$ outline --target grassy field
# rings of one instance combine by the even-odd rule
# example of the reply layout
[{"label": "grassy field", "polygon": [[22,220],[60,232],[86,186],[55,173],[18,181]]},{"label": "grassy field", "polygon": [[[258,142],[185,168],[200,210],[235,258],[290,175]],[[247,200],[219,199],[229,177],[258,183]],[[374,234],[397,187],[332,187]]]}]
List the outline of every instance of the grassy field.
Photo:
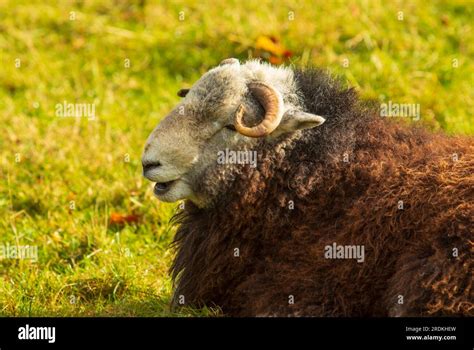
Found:
[{"label": "grassy field", "polygon": [[[293,1],[177,1],[68,1],[0,0],[0,246],[37,246],[38,260],[6,258],[0,260],[0,315],[7,316],[109,316],[180,316],[217,314],[219,310],[170,310],[171,283],[167,273],[174,252],[168,247],[176,229],[168,223],[177,205],[161,203],[153,197],[151,186],[141,175],[140,157],[146,137],[157,123],[178,100],[176,91],[193,83],[201,74],[227,57],[247,58],[262,55],[259,38],[277,37],[282,48],[292,53],[288,61],[297,65],[312,64],[325,67],[344,77],[366,98],[403,103],[420,103],[421,121],[434,130],[443,129],[451,133],[474,134],[474,37],[471,25],[474,21],[474,2],[445,1],[308,1],[295,5]],[[95,105],[95,118],[63,118],[56,115],[57,104],[84,103]]]}]

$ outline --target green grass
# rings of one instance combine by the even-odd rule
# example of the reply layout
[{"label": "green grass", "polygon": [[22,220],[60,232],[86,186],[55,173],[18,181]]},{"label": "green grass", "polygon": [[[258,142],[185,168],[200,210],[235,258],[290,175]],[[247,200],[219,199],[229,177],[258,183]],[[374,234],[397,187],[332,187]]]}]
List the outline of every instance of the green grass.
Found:
[{"label": "green grass", "polygon": [[[297,5],[288,0],[275,4],[270,0],[213,2],[189,1],[35,1],[10,0],[0,2],[0,153],[0,244],[38,246],[38,261],[7,259],[0,260],[0,316],[23,316],[77,315],[162,316],[214,315],[218,310],[170,310],[171,284],[167,272],[174,254],[169,245],[176,229],[168,223],[177,206],[158,202],[153,198],[150,184],[141,177],[140,157],[146,136],[178,100],[176,90],[191,84],[204,72],[226,57],[248,58],[256,55],[255,42],[260,35],[275,35],[293,54],[291,62],[298,65],[311,64],[325,67],[347,79],[364,97],[421,104],[422,122],[432,129],[443,129],[450,133],[474,134],[474,70],[473,5],[466,2],[396,1],[307,2]],[[89,121],[85,118],[57,118],[54,105],[64,102],[96,104],[96,120]],[[138,223],[111,226],[108,221],[112,212],[141,216]],[[403,21],[398,20],[398,11],[403,11]],[[72,10],[77,19],[70,20]],[[18,58],[22,66],[15,67]],[[130,68],[124,67],[129,58]]]}]

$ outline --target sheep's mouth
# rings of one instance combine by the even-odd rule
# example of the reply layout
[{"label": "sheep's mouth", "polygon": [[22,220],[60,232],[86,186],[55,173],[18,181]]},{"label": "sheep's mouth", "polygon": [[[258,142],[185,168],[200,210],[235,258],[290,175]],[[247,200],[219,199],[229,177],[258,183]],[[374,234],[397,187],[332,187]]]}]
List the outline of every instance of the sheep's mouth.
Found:
[{"label": "sheep's mouth", "polygon": [[163,182],[157,182],[154,187],[154,191],[155,195],[162,195],[169,191],[174,182],[175,184],[176,180],[171,180],[173,181]]}]

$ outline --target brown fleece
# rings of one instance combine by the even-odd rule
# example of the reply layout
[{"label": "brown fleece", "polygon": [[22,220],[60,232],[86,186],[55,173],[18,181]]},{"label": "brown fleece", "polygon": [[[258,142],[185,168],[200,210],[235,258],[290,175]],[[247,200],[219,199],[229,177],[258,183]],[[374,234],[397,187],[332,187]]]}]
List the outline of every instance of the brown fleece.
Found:
[{"label": "brown fleece", "polygon": [[[218,194],[214,188],[208,191],[216,195],[215,206],[199,209],[189,202],[175,220],[180,224],[175,240],[177,253],[172,269],[175,286],[175,304],[183,295],[186,305],[220,307],[226,316],[408,316],[474,315],[474,233],[474,143],[472,138],[454,137],[431,133],[399,121],[388,121],[377,116],[373,109],[359,103],[353,90],[346,89],[320,71],[308,70],[295,72],[308,111],[325,116],[328,120],[321,127],[271,141],[264,140],[257,146],[258,164],[256,168],[240,165],[229,166]],[[355,259],[325,259],[325,247],[334,243],[341,245],[364,245],[366,259],[359,264]],[[221,176],[224,169],[217,168],[208,170],[206,177]]]}]

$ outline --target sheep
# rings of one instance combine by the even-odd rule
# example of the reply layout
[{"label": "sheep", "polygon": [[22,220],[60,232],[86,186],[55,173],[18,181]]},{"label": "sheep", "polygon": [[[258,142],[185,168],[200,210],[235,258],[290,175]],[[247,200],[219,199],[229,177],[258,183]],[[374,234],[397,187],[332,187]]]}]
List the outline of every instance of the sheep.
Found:
[{"label": "sheep", "polygon": [[[439,316],[474,315],[473,257],[474,247],[474,143],[472,138],[429,132],[418,126],[380,117],[374,102],[362,101],[354,90],[324,71],[313,68],[276,67],[254,60],[241,63],[235,59],[227,59],[204,75],[190,88],[178,92],[184,98],[153,131],[147,141],[142,160],[145,177],[155,182],[154,193],[160,200],[170,202],[185,200],[185,207],[172,220],[179,225],[173,244],[177,253],[170,271],[174,282],[173,305],[183,305],[217,307],[227,316]],[[224,151],[256,152],[257,160],[254,165],[226,156],[217,161]]]}]

